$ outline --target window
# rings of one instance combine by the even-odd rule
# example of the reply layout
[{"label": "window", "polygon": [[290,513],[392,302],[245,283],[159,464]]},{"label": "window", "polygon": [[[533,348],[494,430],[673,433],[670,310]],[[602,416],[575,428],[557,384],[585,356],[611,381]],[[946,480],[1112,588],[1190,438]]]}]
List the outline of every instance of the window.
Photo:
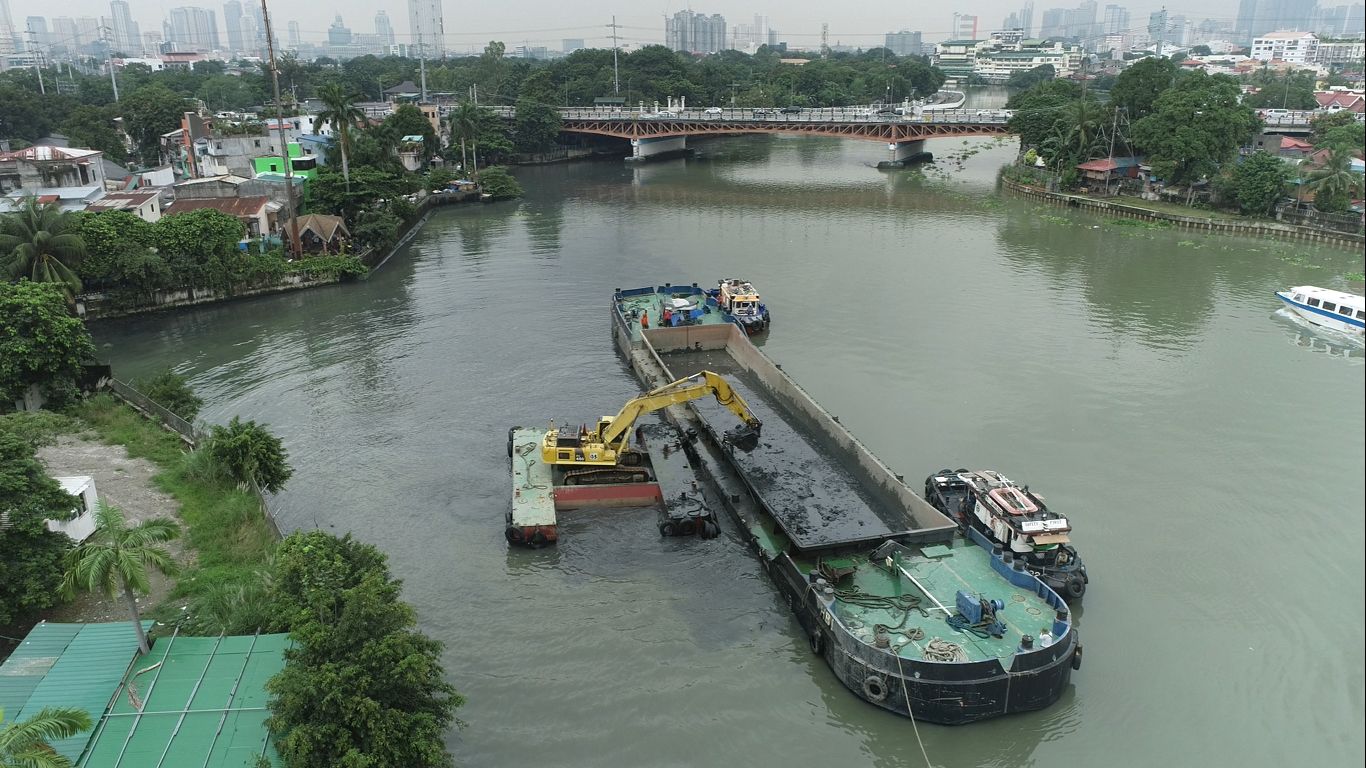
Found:
[{"label": "window", "polygon": [[1352,313],[1351,308],[1347,306],[1341,306],[1338,310],[1339,314],[1350,317]]},{"label": "window", "polygon": [[1293,296],[1293,300],[1299,302],[1304,302],[1304,294],[1296,294]]},{"label": "window", "polygon": [[260,141],[259,139],[255,139],[253,142],[255,148],[259,148],[261,146]]},{"label": "window", "polygon": [[568,461],[573,459],[573,450],[560,450],[558,453],[558,459],[564,461]]},{"label": "window", "polygon": [[1309,306],[1315,307],[1319,307],[1319,299],[1315,298],[1310,298],[1308,301]]},{"label": "window", "polygon": [[1337,306],[1335,303],[1326,301],[1322,303],[1322,308],[1330,312],[1336,310]]}]

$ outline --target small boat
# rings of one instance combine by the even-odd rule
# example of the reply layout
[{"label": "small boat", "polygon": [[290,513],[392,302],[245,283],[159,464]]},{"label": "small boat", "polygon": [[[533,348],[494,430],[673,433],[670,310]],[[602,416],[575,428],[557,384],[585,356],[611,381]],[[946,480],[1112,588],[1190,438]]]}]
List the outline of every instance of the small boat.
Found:
[{"label": "small boat", "polygon": [[757,291],[749,281],[738,279],[724,279],[719,281],[718,288],[707,292],[714,297],[721,309],[731,315],[737,323],[749,335],[754,335],[767,330],[771,321],[771,316],[765,304],[763,304]]},{"label": "small boat", "polygon": [[977,533],[972,538],[986,548],[997,550],[1016,561],[1023,561],[1025,568],[1058,593],[1073,601],[1080,600],[1085,593],[1089,579],[1085,566],[1070,541],[1071,526],[1067,518],[1049,511],[1041,497],[1018,485],[997,472],[988,470],[973,471],[944,469],[926,479],[924,496],[935,507],[957,521],[964,529]]},{"label": "small boat", "polygon": [[1366,326],[1366,300],[1363,296],[1314,286],[1299,286],[1275,293],[1296,316],[1315,326],[1328,329],[1359,338],[1363,337],[1363,330]]}]

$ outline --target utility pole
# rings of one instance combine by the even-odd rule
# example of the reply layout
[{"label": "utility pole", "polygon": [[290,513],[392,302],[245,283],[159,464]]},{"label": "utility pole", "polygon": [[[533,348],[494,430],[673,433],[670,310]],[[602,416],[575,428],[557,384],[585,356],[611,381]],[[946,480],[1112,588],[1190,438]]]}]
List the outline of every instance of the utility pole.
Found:
[{"label": "utility pole", "polygon": [[[107,54],[107,58],[114,100],[117,104],[119,100],[119,95],[112,56],[113,50],[112,46],[113,42],[110,37],[106,37]],[[112,36],[112,29],[107,27],[102,27],[101,30]]]},{"label": "utility pole", "polygon": [[41,95],[45,95],[45,90],[40,59],[36,44],[36,33],[29,29],[27,33],[29,37],[29,49],[37,76]]},{"label": "utility pole", "polygon": [[618,60],[618,32],[619,26],[616,22],[616,18],[613,14],[612,23],[607,26],[612,30],[613,50],[614,95],[619,95],[620,91]]},{"label": "utility pole", "polygon": [[418,41],[420,68],[420,102],[424,104],[427,100],[427,90],[425,64],[425,46],[421,29],[418,29]]},{"label": "utility pole", "polygon": [[279,71],[273,42],[274,38],[266,0],[261,0],[261,6],[268,50],[268,55],[272,72],[273,92],[276,105],[277,128],[281,146],[280,151],[285,174],[285,181],[290,218],[291,238],[288,251],[298,255],[299,240],[297,211],[293,185],[292,163],[289,154],[284,122],[283,108],[279,82]]}]

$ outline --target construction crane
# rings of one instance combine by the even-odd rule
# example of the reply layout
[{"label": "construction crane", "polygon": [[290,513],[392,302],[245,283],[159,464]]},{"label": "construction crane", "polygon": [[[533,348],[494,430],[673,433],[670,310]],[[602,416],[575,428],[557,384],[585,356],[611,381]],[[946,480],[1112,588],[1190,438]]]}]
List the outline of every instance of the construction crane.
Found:
[{"label": "construction crane", "polygon": [[630,438],[635,423],[640,417],[671,405],[683,403],[711,395],[740,419],[743,426],[726,432],[726,440],[742,448],[757,442],[762,425],[740,396],[721,375],[708,371],[704,371],[659,387],[627,402],[616,416],[604,416],[597,422],[596,429],[590,432],[586,425],[575,431],[555,428],[553,423],[543,438],[541,450],[543,462],[552,466],[584,468],[567,470],[563,482],[568,485],[598,483],[644,482],[650,479],[649,471],[642,466],[643,454],[631,445]]}]

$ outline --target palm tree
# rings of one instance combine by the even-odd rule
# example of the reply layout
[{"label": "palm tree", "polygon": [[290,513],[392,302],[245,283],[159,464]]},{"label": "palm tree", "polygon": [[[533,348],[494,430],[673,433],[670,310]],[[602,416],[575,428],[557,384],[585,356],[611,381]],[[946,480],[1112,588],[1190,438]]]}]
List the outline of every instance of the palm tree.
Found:
[{"label": "palm tree", "polygon": [[1305,187],[1315,192],[1315,206],[1319,207],[1320,197],[1325,201],[1349,201],[1362,187],[1362,177],[1351,170],[1352,153],[1341,148],[1334,147],[1330,149],[1322,166],[1308,173]]},{"label": "palm tree", "polygon": [[148,565],[168,576],[177,572],[176,564],[168,551],[158,545],[176,538],[180,532],[176,523],[164,518],[148,520],[131,527],[127,525],[122,511],[100,500],[95,515],[96,531],[81,544],[66,554],[66,573],[61,585],[61,594],[69,600],[76,591],[101,591],[112,598],[121,592],[136,630],[140,652],[146,654],[149,648],[140,620],[134,593],[146,594],[149,590]]},{"label": "palm tree", "polygon": [[480,117],[479,108],[470,101],[462,101],[450,114],[448,118],[453,138],[458,138],[461,144],[462,162],[462,167],[467,167],[466,160],[466,147],[467,139],[473,146],[474,163],[473,172],[477,176],[477,141],[479,130]]},{"label": "palm tree", "polygon": [[313,131],[318,131],[324,123],[331,123],[337,135],[342,161],[342,169],[347,189],[349,192],[349,166],[350,132],[352,126],[362,124],[365,119],[365,113],[355,105],[363,97],[359,94],[348,94],[339,84],[329,83],[319,88],[317,96],[324,107],[316,114],[313,124]]},{"label": "palm tree", "polygon": [[2,264],[9,277],[15,279],[26,277],[35,282],[62,283],[70,297],[81,290],[82,284],[72,268],[85,254],[85,244],[78,230],[79,225],[73,216],[61,210],[56,203],[39,203],[35,197],[26,197],[17,210],[0,218],[0,259],[8,259]]},{"label": "palm tree", "polygon": [[[68,758],[55,752],[48,742],[68,738],[91,728],[90,715],[82,709],[67,707],[43,708],[29,719],[8,724],[0,728],[0,768],[70,768],[72,764]],[[0,710],[0,721],[3,721],[4,710]]]}]

